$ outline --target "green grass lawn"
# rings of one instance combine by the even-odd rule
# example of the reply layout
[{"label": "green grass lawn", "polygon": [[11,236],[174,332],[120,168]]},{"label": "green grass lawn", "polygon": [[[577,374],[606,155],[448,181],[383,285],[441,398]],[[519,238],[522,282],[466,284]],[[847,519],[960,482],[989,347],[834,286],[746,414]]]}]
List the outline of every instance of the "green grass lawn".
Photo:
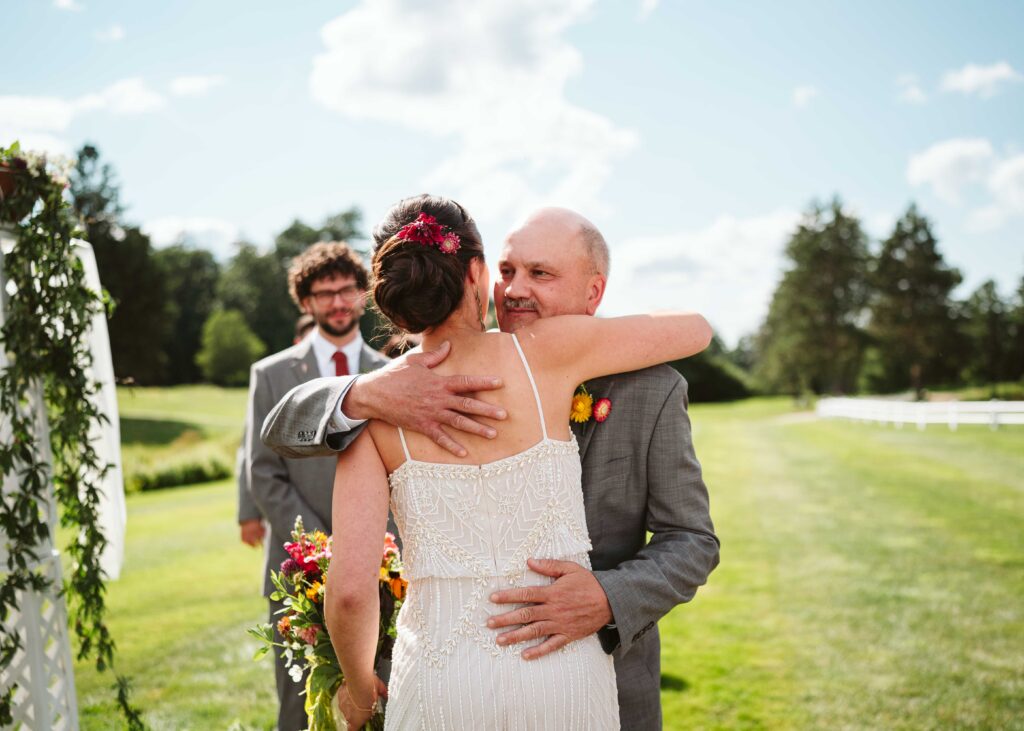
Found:
[{"label": "green grass lawn", "polygon": [[[712,496],[712,512],[722,544],[722,563],[693,602],[662,619],[664,726],[674,729],[791,728],[820,729],[1024,728],[1024,429],[897,429],[843,422],[823,422],[791,411],[784,400],[755,400],[732,405],[694,406],[695,440]],[[249,660],[256,646],[243,629],[262,620],[266,605],[259,595],[261,555],[239,543],[234,519],[235,485],[228,481],[130,496],[127,559],[122,579],[109,585],[110,624],[119,648],[119,670],[131,675],[148,723],[156,729],[272,728],[275,704],[270,663]],[[133,418],[231,429],[241,419],[245,393],[181,389],[137,390],[125,412]],[[109,677],[79,663],[76,669],[83,729],[105,729],[117,725]],[[137,426],[151,443],[180,437],[180,425]]]},{"label": "green grass lawn", "polygon": [[247,395],[245,388],[226,389],[209,386],[186,386],[166,388],[118,388],[123,466],[126,488],[129,492],[178,485],[190,482],[213,481],[230,476],[234,471],[236,449],[240,442]]}]

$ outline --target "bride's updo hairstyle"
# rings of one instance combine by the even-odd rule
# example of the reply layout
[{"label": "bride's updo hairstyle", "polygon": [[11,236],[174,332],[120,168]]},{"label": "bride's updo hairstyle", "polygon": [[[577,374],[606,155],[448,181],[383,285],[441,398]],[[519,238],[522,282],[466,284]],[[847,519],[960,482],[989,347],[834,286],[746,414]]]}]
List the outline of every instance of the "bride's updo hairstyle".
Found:
[{"label": "bride's updo hairstyle", "polygon": [[[374,249],[372,260],[373,298],[379,310],[398,327],[409,333],[418,333],[441,324],[458,308],[464,296],[465,281],[471,260],[484,257],[480,233],[473,219],[461,205],[448,198],[424,194],[404,199],[392,207],[373,231]],[[421,213],[434,218],[444,234],[457,236],[457,249],[449,254],[444,251],[444,246],[429,245],[399,235],[402,230],[420,219]]]}]

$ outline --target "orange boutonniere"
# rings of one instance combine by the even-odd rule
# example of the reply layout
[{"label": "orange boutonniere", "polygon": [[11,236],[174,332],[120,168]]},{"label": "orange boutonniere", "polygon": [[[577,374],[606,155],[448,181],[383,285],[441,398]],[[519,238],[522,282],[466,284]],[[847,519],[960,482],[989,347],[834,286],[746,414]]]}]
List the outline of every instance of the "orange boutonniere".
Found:
[{"label": "orange boutonniere", "polygon": [[578,386],[573,397],[570,412],[570,420],[577,423],[585,423],[592,418],[599,423],[604,422],[610,414],[612,405],[609,398],[600,398],[595,402],[593,397],[587,389],[585,383]]}]

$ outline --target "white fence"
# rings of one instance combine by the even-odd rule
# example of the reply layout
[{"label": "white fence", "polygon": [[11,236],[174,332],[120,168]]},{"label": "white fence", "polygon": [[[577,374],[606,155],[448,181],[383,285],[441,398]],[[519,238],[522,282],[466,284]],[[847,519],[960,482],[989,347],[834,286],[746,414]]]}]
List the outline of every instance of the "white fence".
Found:
[{"label": "white fence", "polygon": [[1024,401],[986,401],[911,402],[877,399],[845,398],[825,398],[818,401],[816,409],[818,416],[825,418],[841,418],[890,424],[901,427],[905,424],[915,425],[920,429],[925,429],[928,424],[945,424],[952,431],[962,424],[989,425],[993,430],[1003,425],[1024,425]]}]

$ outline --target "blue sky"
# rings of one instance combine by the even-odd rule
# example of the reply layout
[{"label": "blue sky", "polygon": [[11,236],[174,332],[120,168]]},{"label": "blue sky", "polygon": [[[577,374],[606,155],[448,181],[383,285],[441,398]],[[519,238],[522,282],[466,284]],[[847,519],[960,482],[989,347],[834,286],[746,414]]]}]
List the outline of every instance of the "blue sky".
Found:
[{"label": "blue sky", "polygon": [[682,305],[704,311],[729,343],[758,326],[780,271],[784,239],[810,201],[839,194],[877,239],[912,200],[932,219],[946,258],[966,275],[962,294],[993,277],[1007,296],[1024,275],[1024,18],[1024,3],[866,2],[713,3],[591,0],[303,2],[292,8],[261,2],[132,3],[112,0],[18,0],[5,9],[5,62],[0,69],[0,143],[19,136],[27,145],[68,152],[93,141],[118,172],[129,219],[147,228],[160,245],[185,232],[226,258],[238,236],[264,245],[296,216],[312,222],[354,204],[363,209],[368,227],[398,198],[427,190],[457,197],[477,216],[492,261],[504,235],[525,212],[545,203],[577,208],[603,229],[612,249],[612,276],[603,312],[610,314]]}]

